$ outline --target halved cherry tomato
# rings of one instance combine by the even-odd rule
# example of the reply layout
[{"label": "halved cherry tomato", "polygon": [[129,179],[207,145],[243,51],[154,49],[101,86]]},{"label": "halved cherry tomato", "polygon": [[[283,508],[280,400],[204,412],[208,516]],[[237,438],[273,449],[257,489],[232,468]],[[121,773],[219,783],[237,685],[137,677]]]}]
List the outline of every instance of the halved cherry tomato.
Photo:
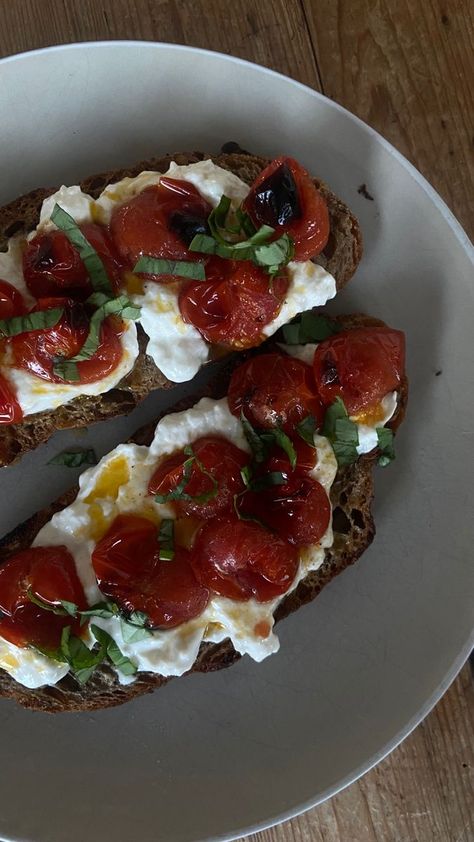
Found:
[{"label": "halved cherry tomato", "polygon": [[105,535],[97,544],[92,555],[92,562],[100,590],[113,600],[127,612],[138,610],[147,614],[152,628],[173,628],[199,615],[206,607],[209,597],[209,590],[198,582],[191,567],[189,553],[181,547],[176,547],[174,559],[170,561],[159,561],[158,529],[152,522],[140,516],[123,514],[116,518]]},{"label": "halved cherry tomato", "polygon": [[0,280],[0,319],[8,319],[18,315],[23,315],[26,311],[26,307],[21,294],[13,285],[4,280]]},{"label": "halved cherry tomato", "polygon": [[13,387],[5,377],[0,374],[0,424],[20,423],[23,419],[23,413],[20,405],[17,400]]},{"label": "halved cherry tomato", "polygon": [[[81,349],[88,334],[89,319],[83,304],[68,299],[50,298],[40,300],[34,310],[43,310],[64,306],[64,314],[54,327],[43,330],[36,330],[21,334],[12,338],[11,343],[14,359],[16,365],[49,382],[60,383],[65,381],[53,373],[53,363],[59,359],[68,359],[76,355]],[[77,363],[80,384],[92,383],[102,379],[115,369],[121,360],[123,351],[120,339],[122,322],[110,316],[102,323],[100,331],[100,344],[95,354],[89,359]]]},{"label": "halved cherry tomato", "polygon": [[[207,218],[213,209],[190,182],[163,177],[158,185],[148,187],[128,202],[114,209],[110,224],[112,236],[121,257],[132,270],[140,255],[149,255],[155,257],[176,260],[202,260],[202,254],[187,251],[188,247],[195,234],[207,232]],[[166,276],[157,276],[160,281],[166,280]]]},{"label": "halved cherry tomato", "polygon": [[360,327],[341,332],[319,344],[315,353],[313,367],[318,392],[324,404],[329,406],[338,396],[343,400],[348,412],[353,415],[380,402],[386,394],[399,388],[404,371],[405,355],[405,338],[402,332],[381,326],[382,327]]},{"label": "halved cherry tomato", "polygon": [[[176,500],[172,504],[178,513],[193,515],[199,518],[208,518],[232,507],[234,495],[243,491],[244,486],[240,471],[249,461],[249,455],[227,440],[216,436],[206,436],[195,441],[191,447],[196,458],[191,467],[190,478],[183,490],[185,494],[195,498],[208,493],[213,494],[208,501],[200,502],[196,500]],[[148,486],[148,493],[163,495],[175,490],[183,478],[185,461],[190,458],[182,450],[161,461]],[[198,462],[202,465],[203,471],[199,466]]]},{"label": "halved cherry tomato", "polygon": [[269,275],[249,261],[235,261],[213,257],[206,264],[206,281],[189,283],[183,286],[179,298],[179,306],[183,319],[197,328],[208,342],[232,347],[243,348],[255,345],[262,337],[263,328],[278,314],[289,283],[287,275],[279,275],[270,283]]},{"label": "halved cherry tomato", "polygon": [[263,492],[248,491],[239,498],[239,510],[249,516],[254,517],[266,525],[287,541],[298,546],[317,543],[323,536],[329,524],[331,515],[331,507],[327,494],[320,483],[299,471],[288,473],[283,472],[287,479],[284,484],[271,486]]},{"label": "halved cherry tomato", "polygon": [[320,426],[323,419],[323,408],[317,394],[311,367],[298,359],[280,353],[261,354],[240,365],[233,373],[228,392],[228,401],[231,412],[239,417],[242,411],[246,417],[254,426],[265,428],[280,425],[287,433],[291,433],[299,422],[309,415],[313,415]]},{"label": "halved cherry tomato", "polygon": [[286,592],[294,579],[298,566],[298,550],[259,524],[228,516],[213,519],[204,524],[197,536],[193,547],[191,562],[197,578],[204,585],[218,594],[237,600],[247,600],[253,597],[261,602],[267,601]]},{"label": "halved cherry tomato", "polygon": [[[30,241],[23,256],[23,269],[25,281],[32,294],[37,298],[66,295],[77,300],[85,300],[93,291],[86,268],[77,251],[62,231],[54,230],[47,233],[40,233]],[[113,288],[117,288],[120,278],[120,262],[109,233],[105,227],[92,223],[80,225],[81,230],[103,262]]]},{"label": "halved cherry tomato", "polygon": [[257,227],[266,224],[275,228],[277,238],[287,232],[295,243],[295,259],[303,261],[320,253],[326,244],[329,236],[329,216],[326,202],[306,170],[294,158],[280,157],[274,160],[262,171],[253,184],[242,206]]},{"label": "halved cherry tomato", "polygon": [[87,605],[83,589],[77,574],[73,558],[65,546],[54,546],[50,547],[36,547],[18,552],[0,566],[0,636],[19,646],[33,645],[48,651],[54,651],[59,645],[63,628],[70,625],[74,634],[79,633],[81,620],[55,614],[34,604],[28,597],[28,592],[52,606],[60,607],[61,599],[76,604],[80,610],[86,609]]}]

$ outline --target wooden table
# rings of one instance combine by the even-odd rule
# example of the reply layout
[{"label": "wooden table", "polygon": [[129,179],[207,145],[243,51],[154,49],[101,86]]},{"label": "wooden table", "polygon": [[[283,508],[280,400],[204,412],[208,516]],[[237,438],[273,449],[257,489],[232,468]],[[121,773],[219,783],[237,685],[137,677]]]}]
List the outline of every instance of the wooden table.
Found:
[{"label": "wooden table", "polygon": [[[474,230],[473,147],[474,129],[474,6],[465,0],[298,0],[0,0],[0,56],[62,42],[103,39],[141,39],[177,42],[230,53],[276,69],[328,95],[374,126],[417,166],[434,185],[471,236]],[[474,842],[474,688],[471,670],[466,666],[430,716],[395,752],[370,773],[330,801],[292,821],[251,837],[251,842]]]}]

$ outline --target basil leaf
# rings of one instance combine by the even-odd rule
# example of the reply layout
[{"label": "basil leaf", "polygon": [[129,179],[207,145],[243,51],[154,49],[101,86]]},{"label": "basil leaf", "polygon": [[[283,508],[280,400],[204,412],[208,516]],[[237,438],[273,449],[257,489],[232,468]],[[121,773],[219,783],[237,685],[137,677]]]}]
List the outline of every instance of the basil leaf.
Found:
[{"label": "basil leaf", "polygon": [[63,628],[61,639],[59,654],[62,658],[69,666],[72,673],[79,683],[84,684],[91,676],[95,669],[104,658],[105,652],[103,646],[98,651],[90,650],[82,640],[78,637],[71,635],[71,626]]},{"label": "basil leaf", "polygon": [[383,467],[387,466],[391,462],[395,459],[394,440],[394,436],[393,432],[390,428],[378,427],[376,430],[378,442],[378,446],[381,452],[378,460],[378,464]]},{"label": "basil leaf", "polygon": [[71,602],[60,600],[58,600],[59,605],[51,604],[32,592],[31,588],[27,590],[27,596],[28,600],[42,609],[50,612],[56,615],[63,616],[68,616],[76,617],[78,609],[77,605]]},{"label": "basil leaf", "polygon": [[79,612],[82,618],[86,619],[93,616],[107,619],[119,615],[120,611],[119,607],[115,603],[109,602],[104,602],[96,604],[90,608]]},{"label": "basil leaf", "polygon": [[266,268],[273,274],[277,271],[280,266],[285,265],[291,260],[294,255],[294,244],[289,235],[285,234],[281,237],[268,245],[262,245],[255,249],[255,253],[254,260],[257,264]]},{"label": "basil leaf", "polygon": [[273,471],[267,473],[260,477],[252,481],[250,488],[253,491],[257,492],[262,490],[271,486],[287,484],[287,479],[283,473],[279,471]]},{"label": "basil leaf", "polygon": [[36,311],[25,315],[12,317],[8,319],[4,319],[0,320],[0,334],[4,337],[13,337],[30,331],[47,329],[55,326],[61,318],[64,312],[64,308],[57,307],[44,310]]},{"label": "basil leaf", "polygon": [[169,561],[173,560],[175,554],[174,547],[174,520],[165,518],[161,521],[158,539],[159,543],[159,559],[162,560]]},{"label": "basil leaf", "polygon": [[[227,242],[220,233],[219,229],[226,229],[226,220],[231,204],[231,199],[223,194],[218,205],[213,210],[209,216],[207,221],[212,237],[223,245],[227,245]],[[240,226],[236,232],[231,233],[238,233]]]},{"label": "basil leaf", "polygon": [[198,280],[206,280],[205,268],[203,263],[187,261],[176,261],[164,259],[143,255],[138,260],[133,269],[133,273],[140,273],[158,275],[167,275]]},{"label": "basil leaf", "polygon": [[313,343],[320,342],[339,332],[341,328],[335,322],[320,314],[311,311],[307,311],[299,316],[296,320],[282,327],[282,331],[283,341],[289,345]]},{"label": "basil leaf", "polygon": [[127,618],[127,623],[140,627],[143,627],[150,623],[149,618],[147,614],[138,610],[134,610]]},{"label": "basil leaf", "polygon": [[267,453],[266,448],[260,437],[241,410],[240,418],[243,428],[245,437],[250,447],[256,462],[263,462]]},{"label": "basil leaf", "polygon": [[241,469],[240,473],[245,486],[248,488],[252,485],[251,484],[253,474],[252,469],[250,465],[246,465]]},{"label": "basil leaf", "polygon": [[256,229],[249,215],[239,207],[236,211],[236,217],[238,221],[241,231],[246,234],[247,237],[252,237],[256,233]]},{"label": "basil leaf", "polygon": [[104,650],[107,657],[117,669],[125,675],[134,675],[137,671],[137,667],[130,659],[123,654],[114,640],[107,632],[96,625],[92,624],[90,627],[91,632],[101,646],[101,650]]},{"label": "basil leaf", "polygon": [[78,252],[85,266],[92,285],[95,290],[103,292],[109,296],[113,296],[113,290],[104,265],[101,259],[82,232],[73,218],[57,204],[56,204],[51,215],[51,221],[65,234],[69,241]]},{"label": "basil leaf", "polygon": [[346,408],[341,398],[337,397],[335,401],[326,411],[324,422],[322,430],[322,434],[328,438],[333,448],[339,466],[348,465],[358,460],[357,447],[359,443],[358,428],[356,423],[349,418]]},{"label": "basil leaf", "polygon": [[152,635],[152,631],[148,628],[131,623],[127,619],[120,617],[120,624],[122,636],[125,643],[134,643],[144,639]]},{"label": "basil leaf", "polygon": [[154,500],[159,503],[166,503],[174,500],[187,499],[188,496],[185,494],[184,489],[189,481],[191,475],[192,467],[194,463],[194,456],[192,456],[183,463],[183,475],[181,480],[173,490],[164,494],[156,494]]},{"label": "basil leaf", "polygon": [[94,449],[80,449],[73,451],[63,451],[52,458],[47,464],[52,465],[58,465],[75,468],[85,465],[93,465],[97,464],[97,459]]},{"label": "basil leaf", "polygon": [[[136,320],[140,314],[140,308],[134,306],[124,294],[115,298],[105,299],[92,315],[89,326],[89,331],[81,350],[74,357],[67,359],[57,358],[53,368],[55,374],[65,380],[70,380],[74,381],[80,378],[76,363],[89,359],[96,353],[100,343],[100,332],[103,321],[110,315],[119,315],[125,319]],[[96,301],[96,296],[90,296]]]},{"label": "basil leaf", "polygon": [[314,435],[318,428],[318,424],[316,419],[313,415],[309,415],[296,425],[296,430],[299,436],[308,444],[312,447],[315,448],[314,439]]},{"label": "basil leaf", "polygon": [[[271,243],[267,242],[276,231],[271,226],[262,225],[257,231],[248,215],[240,207],[236,212],[238,226],[230,227],[227,222],[227,218],[231,205],[231,199],[223,194],[217,207],[213,209],[208,219],[208,225],[211,235],[197,234],[190,243],[189,250],[207,254],[215,254],[225,259],[242,260],[252,260],[256,265],[264,268],[270,275],[274,275],[293,258],[294,250],[294,244],[290,237],[286,234]],[[237,242],[225,238],[224,233],[234,235],[242,232],[247,235],[247,239]]]},{"label": "basil leaf", "polygon": [[260,439],[271,445],[275,444],[281,448],[287,455],[289,459],[291,468],[294,469],[296,465],[297,457],[294,446],[287,434],[286,434],[279,426],[260,434]]},{"label": "basil leaf", "polygon": [[[155,501],[159,503],[166,503],[175,500],[192,501],[199,504],[203,504],[216,497],[218,493],[218,481],[204,466],[195,454],[191,446],[184,447],[184,453],[190,457],[183,464],[184,471],[182,479],[176,487],[171,491],[162,495],[155,495]],[[185,492],[184,490],[191,476],[192,467],[195,464],[201,472],[211,480],[212,487],[209,491],[196,495],[191,495]]]},{"label": "basil leaf", "polygon": [[256,463],[262,463],[268,455],[268,451],[271,446],[279,446],[287,454],[290,461],[291,468],[294,469],[296,462],[296,452],[291,440],[287,435],[280,427],[276,427],[259,431],[256,430],[241,411],[240,419],[244,430],[244,434],[251,449]]}]

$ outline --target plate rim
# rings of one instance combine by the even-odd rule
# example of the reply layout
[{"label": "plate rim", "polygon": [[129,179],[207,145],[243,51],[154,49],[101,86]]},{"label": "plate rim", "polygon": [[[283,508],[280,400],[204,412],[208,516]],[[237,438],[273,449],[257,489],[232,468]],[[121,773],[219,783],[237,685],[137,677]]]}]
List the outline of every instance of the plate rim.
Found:
[{"label": "plate rim", "polygon": [[[410,161],[389,141],[366,122],[346,108],[322,93],[293,78],[273,69],[239,57],[204,48],[171,42],[133,39],[102,39],[55,44],[11,54],[0,58],[0,73],[3,66],[27,59],[55,53],[85,50],[99,50],[110,47],[119,47],[127,49],[167,50],[198,54],[218,59],[235,65],[248,67],[273,78],[278,82],[288,82],[338,112],[342,113],[379,144],[407,171],[437,208],[474,267],[474,245],[459,221],[439,193]],[[466,662],[474,646],[474,626],[470,636],[431,695],[402,728],[376,752],[334,785],[329,787],[317,796],[295,805],[267,820],[211,837],[216,842],[230,842],[244,836],[264,830],[296,817],[331,798],[355,782],[381,762],[407,738],[432,710],[448,689]],[[210,842],[210,837],[201,838],[195,842]]]}]

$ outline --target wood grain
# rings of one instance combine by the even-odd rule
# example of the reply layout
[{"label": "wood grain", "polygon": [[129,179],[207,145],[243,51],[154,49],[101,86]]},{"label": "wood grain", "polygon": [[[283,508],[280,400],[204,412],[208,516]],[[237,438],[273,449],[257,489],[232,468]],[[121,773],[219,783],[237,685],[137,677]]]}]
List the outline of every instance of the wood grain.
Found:
[{"label": "wood grain", "polygon": [[33,48],[74,41],[110,39],[135,39],[183,43],[228,53],[268,66],[319,89],[314,55],[302,8],[298,0],[260,0],[256,3],[245,0],[179,0],[110,0],[103,2],[92,0],[0,0],[0,56]]},{"label": "wood grain", "polygon": [[[474,101],[473,6],[464,0],[313,0],[124,0],[0,0],[0,55],[71,41],[121,38],[170,41],[226,52],[273,68],[328,94],[375,127],[418,167],[436,187],[469,232],[474,230],[472,177],[473,173]],[[249,837],[249,842],[474,842],[474,683],[467,665],[432,713],[399,748],[370,773],[330,801],[283,825]]]},{"label": "wood grain", "polygon": [[314,44],[324,93],[352,111],[379,131],[413,162],[441,194],[471,236],[474,232],[474,4],[467,0],[352,0],[301,0]]}]

